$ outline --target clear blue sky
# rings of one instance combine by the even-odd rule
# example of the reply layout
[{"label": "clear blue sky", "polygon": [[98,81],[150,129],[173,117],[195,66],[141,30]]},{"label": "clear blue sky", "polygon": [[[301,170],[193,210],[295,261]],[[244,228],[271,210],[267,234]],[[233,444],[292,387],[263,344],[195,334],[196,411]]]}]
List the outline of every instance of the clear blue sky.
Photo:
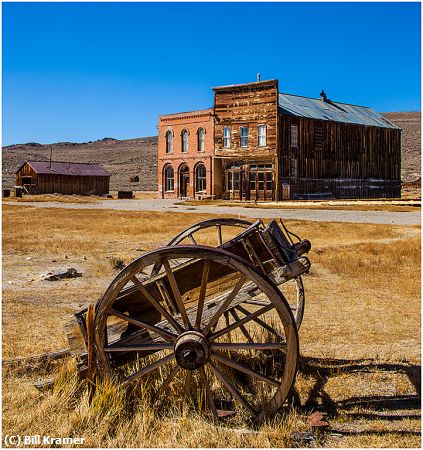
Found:
[{"label": "clear blue sky", "polygon": [[128,3],[3,3],[3,145],[27,142],[87,141],[105,137],[124,138],[156,135],[157,115],[210,107],[213,103],[212,86],[255,81],[257,72],[261,72],[263,79],[277,78],[282,92],[314,97],[324,88],[332,100],[371,106],[378,111],[420,111],[420,3]]}]

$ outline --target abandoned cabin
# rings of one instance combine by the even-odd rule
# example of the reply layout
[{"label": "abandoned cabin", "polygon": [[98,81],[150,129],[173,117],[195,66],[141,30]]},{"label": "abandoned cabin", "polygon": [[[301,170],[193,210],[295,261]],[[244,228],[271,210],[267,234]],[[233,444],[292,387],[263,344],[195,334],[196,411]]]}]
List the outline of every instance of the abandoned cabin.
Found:
[{"label": "abandoned cabin", "polygon": [[63,194],[100,195],[109,193],[110,173],[98,164],[49,161],[27,161],[19,167],[16,173],[16,186],[23,186],[27,193],[34,194],[58,193]]},{"label": "abandoned cabin", "polygon": [[159,116],[158,131],[158,189],[163,199],[180,197],[255,200],[310,199],[317,198],[395,198],[401,195],[401,129],[370,108],[331,101],[323,90],[317,99],[278,92],[278,79],[237,85],[214,87],[214,106],[210,109]]}]

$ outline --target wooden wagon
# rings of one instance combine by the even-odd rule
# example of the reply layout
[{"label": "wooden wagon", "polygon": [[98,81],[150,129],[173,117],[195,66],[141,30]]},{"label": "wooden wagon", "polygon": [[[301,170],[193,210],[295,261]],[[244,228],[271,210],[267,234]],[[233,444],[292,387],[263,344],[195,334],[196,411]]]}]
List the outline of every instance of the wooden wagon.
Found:
[{"label": "wooden wagon", "polygon": [[304,290],[301,275],[309,270],[311,262],[303,255],[310,250],[310,242],[299,238],[274,220],[266,226],[259,220],[253,223],[244,220],[223,218],[201,222],[180,233],[167,246],[142,255],[127,266],[118,274],[97,304],[75,314],[84,350],[75,340],[75,334],[70,332],[71,346],[77,354],[81,374],[91,376],[94,371],[100,378],[123,384],[140,383],[154,388],[156,400],[165,400],[171,390],[181,400],[181,404],[188,406],[195,403],[215,419],[234,414],[247,414],[257,422],[276,413],[286,399],[295,379],[299,354],[298,333],[304,310]]}]

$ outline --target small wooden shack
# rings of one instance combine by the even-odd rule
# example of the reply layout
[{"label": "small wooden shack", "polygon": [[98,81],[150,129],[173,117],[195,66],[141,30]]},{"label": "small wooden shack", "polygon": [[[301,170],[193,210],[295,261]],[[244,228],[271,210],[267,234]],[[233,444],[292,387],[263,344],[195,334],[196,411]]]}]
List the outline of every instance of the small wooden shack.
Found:
[{"label": "small wooden shack", "polygon": [[25,161],[16,172],[16,186],[23,186],[28,193],[44,194],[49,193],[92,195],[109,194],[110,173],[98,164],[90,163],[81,163],[50,161]]}]

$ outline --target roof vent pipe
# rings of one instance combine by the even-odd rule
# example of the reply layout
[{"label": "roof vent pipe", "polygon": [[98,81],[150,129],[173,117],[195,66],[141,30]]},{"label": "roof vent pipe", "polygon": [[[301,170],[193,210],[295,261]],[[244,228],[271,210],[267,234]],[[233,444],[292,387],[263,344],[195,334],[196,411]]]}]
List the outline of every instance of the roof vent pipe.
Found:
[{"label": "roof vent pipe", "polygon": [[257,82],[260,82],[261,75],[259,71],[257,74]]},{"label": "roof vent pipe", "polygon": [[325,102],[327,101],[327,96],[324,90],[322,89],[321,93],[320,94],[321,100]]}]

